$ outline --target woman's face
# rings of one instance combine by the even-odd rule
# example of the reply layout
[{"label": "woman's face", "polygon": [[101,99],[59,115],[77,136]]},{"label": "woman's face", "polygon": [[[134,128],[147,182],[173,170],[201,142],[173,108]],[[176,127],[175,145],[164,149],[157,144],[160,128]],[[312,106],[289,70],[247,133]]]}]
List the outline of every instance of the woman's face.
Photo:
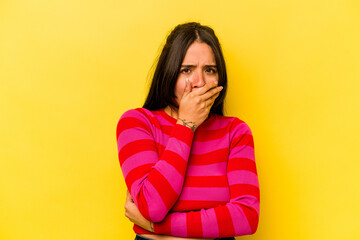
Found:
[{"label": "woman's face", "polygon": [[187,51],[181,66],[180,70],[175,87],[176,104],[178,105],[182,97],[186,83],[186,78],[188,78],[192,86],[192,91],[196,91],[205,85],[205,83],[213,82],[218,81],[218,75],[216,63],[214,54],[210,46],[205,43],[196,41],[191,44]]}]

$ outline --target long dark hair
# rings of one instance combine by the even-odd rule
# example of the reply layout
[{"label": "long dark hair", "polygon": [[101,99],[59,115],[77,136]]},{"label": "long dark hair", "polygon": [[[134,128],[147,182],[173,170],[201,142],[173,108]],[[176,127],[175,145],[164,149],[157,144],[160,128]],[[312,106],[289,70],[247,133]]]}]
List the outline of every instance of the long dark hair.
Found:
[{"label": "long dark hair", "polygon": [[214,32],[210,27],[193,22],[177,25],[171,32],[168,37],[160,55],[152,80],[151,86],[143,107],[149,110],[157,110],[165,107],[169,105],[175,108],[173,100],[175,97],[174,89],[183,60],[190,45],[195,41],[204,42],[210,46],[214,54],[219,78],[218,83],[219,86],[223,86],[223,89],[220,94],[216,99],[210,111],[213,114],[223,115],[224,101],[227,88],[227,78],[225,62],[219,41]]}]

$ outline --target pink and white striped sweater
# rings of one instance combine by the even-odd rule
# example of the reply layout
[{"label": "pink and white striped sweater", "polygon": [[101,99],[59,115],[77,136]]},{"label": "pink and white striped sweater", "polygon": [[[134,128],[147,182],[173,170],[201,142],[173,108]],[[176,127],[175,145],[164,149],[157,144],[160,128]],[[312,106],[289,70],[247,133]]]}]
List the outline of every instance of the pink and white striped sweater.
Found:
[{"label": "pink and white striped sweater", "polygon": [[[142,107],[125,112],[121,117],[117,125],[117,135],[118,156],[125,181],[135,203],[144,217],[150,221],[154,222],[154,233],[183,237],[195,237],[206,238],[229,237],[252,234],[257,230],[259,216],[259,186],[255,161],[253,139],[251,131],[247,124],[237,118],[213,115],[197,128],[195,133],[189,128],[176,123],[177,120],[166,114],[163,109],[155,111],[150,111]],[[134,225],[134,232],[141,234],[152,234],[138,226]]]}]

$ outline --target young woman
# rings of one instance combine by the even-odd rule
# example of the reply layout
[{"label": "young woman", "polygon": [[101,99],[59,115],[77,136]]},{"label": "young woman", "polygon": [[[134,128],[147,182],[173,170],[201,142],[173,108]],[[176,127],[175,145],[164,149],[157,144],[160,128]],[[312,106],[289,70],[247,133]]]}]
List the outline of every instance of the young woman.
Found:
[{"label": "young woman", "polygon": [[225,63],[219,42],[211,28],[192,22],[176,26],[170,34],[159,58],[148,96],[143,107],[126,111],[121,117],[117,126],[117,140],[119,161],[128,190],[127,200],[125,205],[126,215],[134,224],[136,239],[154,239],[158,240],[171,239],[231,239],[235,236],[253,234],[257,230],[259,215],[259,186],[254,155],[253,137],[249,126],[243,121],[235,117],[226,117],[223,113],[223,106],[227,85],[227,77]]}]

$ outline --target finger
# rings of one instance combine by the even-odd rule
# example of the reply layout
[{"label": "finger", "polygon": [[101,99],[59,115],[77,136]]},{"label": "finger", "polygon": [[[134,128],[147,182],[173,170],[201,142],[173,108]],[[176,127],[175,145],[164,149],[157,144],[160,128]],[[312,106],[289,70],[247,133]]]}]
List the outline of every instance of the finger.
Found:
[{"label": "finger", "polygon": [[191,83],[187,77],[185,81],[185,86],[184,91],[181,97],[181,99],[185,97],[187,95],[192,91],[192,87]]},{"label": "finger", "polygon": [[208,91],[204,94],[201,96],[201,100],[202,99],[206,101],[211,98],[215,95],[221,92],[223,88],[222,86],[217,86],[219,87],[216,87]]},{"label": "finger", "polygon": [[218,93],[214,95],[206,101],[206,106],[209,108],[211,108],[213,105],[216,99],[220,94],[221,93]]},{"label": "finger", "polygon": [[126,198],[126,203],[131,202],[131,196],[130,198],[128,194]]},{"label": "finger", "polygon": [[217,87],[218,86],[218,82],[216,80],[215,82],[211,82],[205,83],[205,85],[198,90],[200,91],[197,91],[198,96],[199,95],[202,95],[209,91],[209,90]]},{"label": "finger", "polygon": [[131,195],[127,189],[127,197],[126,201],[133,202],[134,202]]},{"label": "finger", "polygon": [[191,83],[187,77],[186,79],[185,82],[186,80],[184,91],[184,95],[190,93],[192,91],[192,87]]}]

